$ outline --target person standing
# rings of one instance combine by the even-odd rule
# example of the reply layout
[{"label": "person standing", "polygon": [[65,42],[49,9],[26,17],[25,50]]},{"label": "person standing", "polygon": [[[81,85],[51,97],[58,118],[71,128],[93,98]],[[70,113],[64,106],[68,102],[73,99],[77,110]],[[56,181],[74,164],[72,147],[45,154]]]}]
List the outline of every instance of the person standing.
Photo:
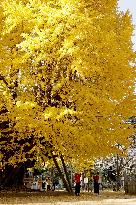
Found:
[{"label": "person standing", "polygon": [[89,189],[92,193],[93,189],[93,178],[90,178],[89,183]]},{"label": "person standing", "polygon": [[103,189],[102,182],[102,177],[99,172],[99,181],[98,179],[99,186],[99,190],[102,190]]},{"label": "person standing", "polygon": [[42,190],[42,177],[41,175],[38,179],[38,188],[41,192]]},{"label": "person standing", "polygon": [[97,174],[93,176],[94,184],[94,193],[99,194],[99,172],[97,172]]},{"label": "person standing", "polygon": [[84,180],[84,188],[86,192],[88,189],[88,177],[85,177]]},{"label": "person standing", "polygon": [[56,181],[53,177],[53,185],[52,190],[55,191],[56,183]]},{"label": "person standing", "polygon": [[51,181],[49,176],[46,180],[47,187],[47,191],[50,191],[51,189]]},{"label": "person standing", "polygon": [[42,188],[45,192],[46,186],[46,180],[43,180],[42,184]]},{"label": "person standing", "polygon": [[76,182],[75,187],[75,195],[78,196],[79,196],[80,192],[80,186],[81,188],[80,181],[81,174],[77,173],[75,175],[75,184]]}]

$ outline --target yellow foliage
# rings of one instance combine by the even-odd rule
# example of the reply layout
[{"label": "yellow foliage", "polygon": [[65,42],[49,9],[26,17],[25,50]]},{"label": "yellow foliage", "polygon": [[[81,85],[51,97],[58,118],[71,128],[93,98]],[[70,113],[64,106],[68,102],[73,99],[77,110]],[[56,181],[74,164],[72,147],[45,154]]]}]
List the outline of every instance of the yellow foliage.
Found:
[{"label": "yellow foliage", "polygon": [[[1,116],[1,121],[8,120],[13,133],[8,136],[11,140],[9,144],[3,145],[13,149],[17,147],[18,152],[8,159],[8,163],[15,164],[20,161],[26,160],[26,156],[36,153],[32,156],[37,159],[37,156],[43,158],[44,153],[47,151],[44,145],[47,141],[53,146],[53,151],[57,153],[62,153],[68,159],[69,157],[80,160],[94,159],[100,156],[105,156],[118,151],[113,147],[117,143],[123,144],[127,147],[129,143],[127,138],[132,131],[121,121],[132,115],[135,104],[133,99],[134,83],[134,65],[136,56],[132,49],[131,37],[133,30],[130,16],[128,12],[124,13],[117,12],[117,0],[45,0],[2,0],[0,4],[0,85],[1,110],[5,106],[9,112]],[[6,160],[3,156],[3,161]]]}]

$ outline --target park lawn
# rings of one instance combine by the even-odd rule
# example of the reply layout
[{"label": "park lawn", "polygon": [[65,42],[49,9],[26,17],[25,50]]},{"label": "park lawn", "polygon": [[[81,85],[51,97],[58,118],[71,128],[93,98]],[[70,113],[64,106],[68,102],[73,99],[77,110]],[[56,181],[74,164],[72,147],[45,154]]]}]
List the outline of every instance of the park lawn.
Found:
[{"label": "park lawn", "polygon": [[1,192],[0,195],[0,204],[21,204],[36,203],[34,204],[43,203],[64,202],[70,202],[73,204],[74,202],[81,201],[101,201],[107,199],[132,199],[136,197],[136,196],[132,195],[125,195],[123,191],[121,192],[115,192],[108,190],[110,191],[101,191],[99,196],[97,196],[90,192],[81,192],[80,196],[72,196],[68,194],[68,193],[64,191],[46,192]]}]

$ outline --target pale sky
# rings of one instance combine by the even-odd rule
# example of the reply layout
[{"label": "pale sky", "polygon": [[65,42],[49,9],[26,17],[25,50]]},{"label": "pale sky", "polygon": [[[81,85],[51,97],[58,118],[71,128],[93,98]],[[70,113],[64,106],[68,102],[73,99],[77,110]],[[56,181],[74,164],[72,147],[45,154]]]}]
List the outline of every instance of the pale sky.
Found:
[{"label": "pale sky", "polygon": [[119,10],[124,11],[129,10],[132,15],[133,19],[133,23],[135,26],[134,37],[133,35],[132,40],[134,44],[134,46],[133,47],[136,52],[136,0],[119,0],[118,4]]}]

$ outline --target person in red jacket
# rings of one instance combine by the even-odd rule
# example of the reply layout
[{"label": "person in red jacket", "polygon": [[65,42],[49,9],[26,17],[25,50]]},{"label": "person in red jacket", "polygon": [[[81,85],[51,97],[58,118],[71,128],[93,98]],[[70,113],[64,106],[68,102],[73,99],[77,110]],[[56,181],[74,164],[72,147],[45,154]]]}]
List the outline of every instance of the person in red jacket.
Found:
[{"label": "person in red jacket", "polygon": [[81,188],[80,181],[81,174],[77,173],[75,175],[75,184],[76,182],[75,189],[75,195],[78,196],[79,196],[80,192],[80,186]]}]

